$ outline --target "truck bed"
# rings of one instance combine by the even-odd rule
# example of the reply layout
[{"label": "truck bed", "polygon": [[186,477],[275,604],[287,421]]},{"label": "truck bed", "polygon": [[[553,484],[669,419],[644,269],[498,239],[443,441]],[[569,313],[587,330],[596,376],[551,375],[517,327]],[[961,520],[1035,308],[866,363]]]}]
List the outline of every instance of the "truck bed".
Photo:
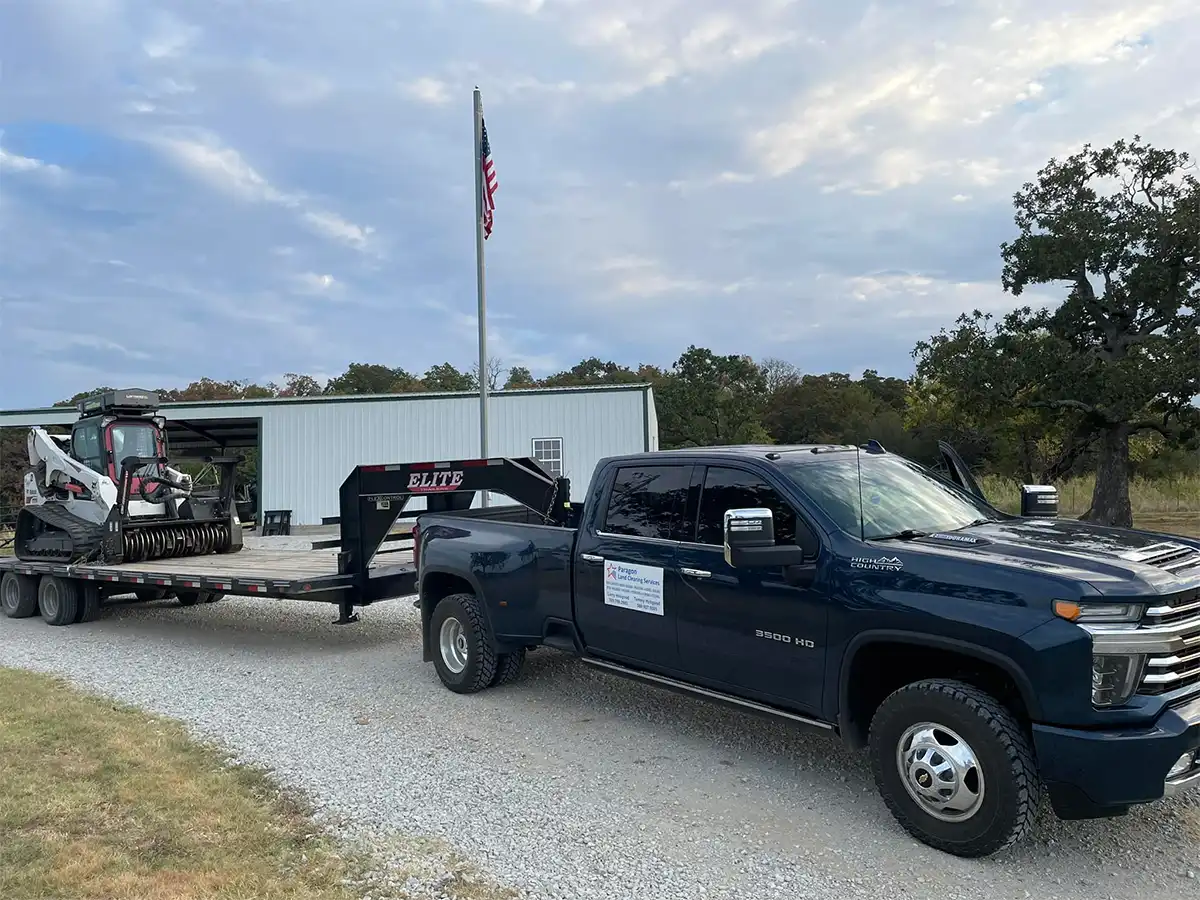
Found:
[{"label": "truck bed", "polygon": [[[235,554],[217,554],[114,565],[66,565],[53,563],[23,562],[13,557],[0,557],[0,572],[10,570],[29,575],[50,574],[99,582],[108,585],[129,585],[131,590],[139,586],[211,590],[224,593],[315,600],[336,600],[335,594],[352,587],[354,578],[352,574],[338,575],[336,551],[279,550],[246,547]],[[374,562],[370,568],[371,581],[387,579],[392,596],[403,596],[415,591],[415,570],[411,563],[411,552],[388,554],[386,563]]]}]

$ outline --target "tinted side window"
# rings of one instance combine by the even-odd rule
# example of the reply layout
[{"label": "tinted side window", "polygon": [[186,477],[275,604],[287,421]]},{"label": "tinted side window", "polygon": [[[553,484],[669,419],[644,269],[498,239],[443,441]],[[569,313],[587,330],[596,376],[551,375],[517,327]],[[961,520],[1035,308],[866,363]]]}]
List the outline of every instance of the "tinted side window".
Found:
[{"label": "tinted side window", "polygon": [[686,503],[691,466],[630,466],[618,469],[601,530],[613,534],[679,540],[683,513]]},{"label": "tinted side window", "polygon": [[85,425],[74,430],[72,434],[72,455],[80,462],[89,468],[98,471],[102,468],[102,457],[98,427],[94,425]]},{"label": "tinted side window", "polygon": [[791,508],[770,485],[752,473],[730,468],[708,467],[704,482],[699,507],[697,542],[702,544],[723,545],[723,523],[725,510],[734,508],[761,507],[773,511],[776,544],[793,544],[796,540],[796,516]]}]

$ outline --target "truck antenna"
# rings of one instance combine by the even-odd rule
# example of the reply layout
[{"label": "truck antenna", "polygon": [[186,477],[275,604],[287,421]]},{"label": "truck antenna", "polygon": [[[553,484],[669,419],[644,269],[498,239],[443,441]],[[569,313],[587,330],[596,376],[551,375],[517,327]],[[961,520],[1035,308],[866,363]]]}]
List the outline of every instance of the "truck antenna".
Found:
[{"label": "truck antenna", "polygon": [[860,535],[860,540],[865,541],[865,525],[864,518],[865,514],[862,493],[861,448],[855,446],[858,479],[859,513]]}]

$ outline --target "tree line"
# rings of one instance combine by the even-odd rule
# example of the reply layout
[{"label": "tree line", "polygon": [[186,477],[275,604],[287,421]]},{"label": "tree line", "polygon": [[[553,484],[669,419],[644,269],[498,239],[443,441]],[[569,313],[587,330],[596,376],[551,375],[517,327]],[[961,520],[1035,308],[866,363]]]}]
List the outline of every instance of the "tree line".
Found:
[{"label": "tree line", "polygon": [[[1132,476],[1163,477],[1200,472],[1200,303],[1200,186],[1189,154],[1154,148],[1136,137],[1097,150],[1088,145],[1065,160],[1052,159],[1014,195],[1015,237],[1001,245],[1002,289],[1017,297],[1032,286],[1051,285],[1063,295],[1061,301],[1044,308],[1022,307],[999,319],[975,310],[914,347],[915,373],[905,380],[868,370],[858,377],[839,372],[807,373],[787,360],[723,354],[692,344],[669,366],[647,363],[632,367],[595,357],[538,379],[526,368],[490,359],[485,376],[490,390],[647,382],[654,387],[662,448],[741,443],[862,443],[873,437],[889,449],[927,463],[936,463],[938,439],[950,440],[977,470],[1029,483],[1052,483],[1083,474],[1097,475],[1088,519],[1121,526],[1133,523],[1127,484]],[[385,364],[357,362],[324,383],[308,374],[288,374],[282,385],[200,379],[185,388],[161,391],[166,402],[478,390],[478,366],[460,369],[446,361],[419,374]],[[0,507],[19,497],[19,484],[10,473],[0,483]],[[0,471],[12,473],[13,436],[0,437]],[[100,387],[62,401],[70,405]]]}]

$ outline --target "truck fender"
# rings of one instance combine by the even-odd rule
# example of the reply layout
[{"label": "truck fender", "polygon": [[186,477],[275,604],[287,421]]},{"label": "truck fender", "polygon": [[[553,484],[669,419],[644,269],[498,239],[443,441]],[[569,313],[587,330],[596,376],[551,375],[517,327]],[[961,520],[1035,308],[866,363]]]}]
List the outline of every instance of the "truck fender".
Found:
[{"label": "truck fender", "polygon": [[417,587],[420,600],[422,645],[423,662],[431,662],[433,653],[429,631],[429,625],[435,603],[427,601],[425,594],[425,583],[434,577],[439,576],[457,579],[469,585],[470,590],[480,601],[480,607],[487,626],[487,638],[495,647],[495,634],[489,607],[486,601],[484,591],[474,573],[460,569],[434,565],[425,569],[421,575],[421,580]]},{"label": "truck fender", "polygon": [[867,646],[877,643],[902,643],[942,650],[973,658],[993,665],[1011,677],[1031,718],[1036,721],[1041,717],[1042,712],[1036,691],[1028,677],[1013,660],[995,651],[958,639],[894,629],[877,629],[860,632],[848,643],[842,658],[838,676],[837,721],[841,735],[852,735],[855,729],[849,719],[850,674],[856,654]]}]

